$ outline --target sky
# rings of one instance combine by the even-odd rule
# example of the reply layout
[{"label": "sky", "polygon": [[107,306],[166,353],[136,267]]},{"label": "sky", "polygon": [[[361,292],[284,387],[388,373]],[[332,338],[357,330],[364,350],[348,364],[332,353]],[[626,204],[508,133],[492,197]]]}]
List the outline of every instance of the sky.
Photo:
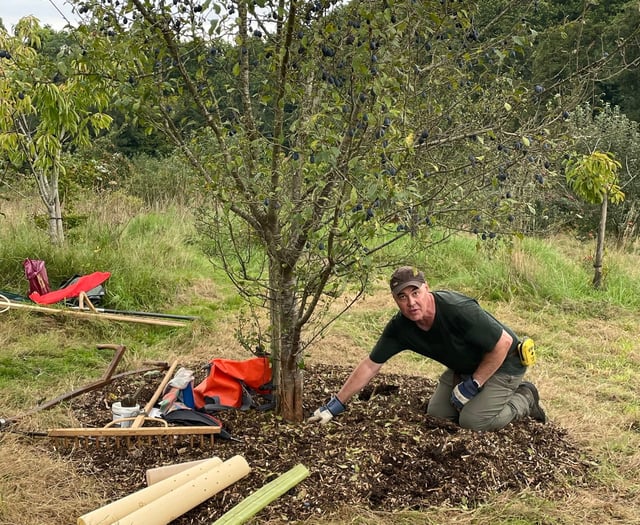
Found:
[{"label": "sky", "polygon": [[66,23],[64,15],[73,23],[75,23],[75,18],[73,14],[71,6],[64,0],[0,0],[0,16],[6,29],[10,31],[17,21],[24,16],[33,15],[37,17],[42,25],[50,25],[53,29],[58,30],[62,29]]}]

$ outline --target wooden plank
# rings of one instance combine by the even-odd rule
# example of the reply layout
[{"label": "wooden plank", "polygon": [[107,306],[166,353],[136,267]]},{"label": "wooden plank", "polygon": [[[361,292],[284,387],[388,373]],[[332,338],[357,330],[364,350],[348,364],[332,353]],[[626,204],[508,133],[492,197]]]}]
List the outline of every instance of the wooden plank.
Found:
[{"label": "wooden plank", "polygon": [[160,319],[136,317],[125,314],[96,313],[88,311],[71,310],[59,308],[37,306],[9,301],[7,302],[1,301],[0,305],[8,308],[17,309],[24,309],[32,311],[58,315],[62,314],[87,319],[97,319],[119,321],[173,327],[183,327],[188,325],[185,322]]},{"label": "wooden plank", "polygon": [[180,427],[164,427],[114,428],[96,428],[84,427],[51,429],[46,432],[49,437],[96,437],[101,436],[124,437],[152,436],[179,435],[186,435],[219,434],[222,428],[215,426],[182,426]]}]

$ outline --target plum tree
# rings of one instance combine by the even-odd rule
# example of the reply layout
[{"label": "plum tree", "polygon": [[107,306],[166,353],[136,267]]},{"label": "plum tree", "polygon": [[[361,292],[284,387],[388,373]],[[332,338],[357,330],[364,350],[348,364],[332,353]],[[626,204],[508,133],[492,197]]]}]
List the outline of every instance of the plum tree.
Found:
[{"label": "plum tree", "polygon": [[550,184],[535,184],[535,173],[553,179],[551,156],[564,142],[562,113],[581,101],[567,83],[589,82],[591,69],[583,68],[581,76],[546,84],[542,93],[519,76],[536,34],[519,18],[498,34],[488,31],[507,10],[477,26],[477,5],[450,1],[355,0],[345,5],[325,0],[254,0],[204,1],[196,11],[190,1],[109,0],[79,2],[89,10],[80,35],[106,41],[98,61],[105,75],[119,83],[119,101],[132,117],[152,129],[164,129],[201,176],[210,204],[199,211],[198,223],[210,253],[221,263],[249,305],[267,308],[267,328],[256,329],[256,345],[271,352],[280,415],[289,420],[302,420],[302,372],[305,354],[337,313],[329,309],[334,297],[342,297],[344,310],[365,292],[373,271],[401,262],[385,248],[402,239],[414,259],[455,231],[474,231],[495,241],[515,228],[511,218]]}]

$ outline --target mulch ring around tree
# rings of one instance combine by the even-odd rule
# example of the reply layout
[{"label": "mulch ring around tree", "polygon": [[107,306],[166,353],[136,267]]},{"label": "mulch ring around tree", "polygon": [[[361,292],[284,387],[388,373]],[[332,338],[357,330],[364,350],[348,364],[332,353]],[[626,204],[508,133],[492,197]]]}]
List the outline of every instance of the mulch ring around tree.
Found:
[{"label": "mulch ring around tree", "polygon": [[[309,477],[267,506],[256,517],[260,522],[299,521],[328,514],[342,506],[391,512],[409,509],[419,510],[443,504],[473,506],[502,491],[535,490],[549,497],[561,497],[567,489],[568,476],[573,486],[588,483],[590,463],[583,460],[584,453],[569,440],[565,431],[551,422],[545,425],[528,419],[516,422],[499,431],[473,432],[425,415],[426,404],[435,387],[433,382],[422,377],[381,374],[350,403],[348,411],[327,425],[287,424],[270,411],[227,411],[217,414],[234,440],[216,439],[213,446],[189,447],[179,443],[171,447],[137,445],[132,448],[77,448],[60,450],[83,474],[95,476],[105,484],[105,498],[113,501],[145,487],[145,471],[150,468],[217,456],[224,460],[241,454],[252,469],[250,474],[176,519],[173,524],[210,524],[261,487],[300,463],[310,470]],[[103,389],[88,393],[71,402],[72,409],[84,426],[103,427],[112,417],[106,401],[141,390],[141,399],[149,399],[158,384],[157,378],[129,377],[116,380]],[[305,414],[309,415],[339,389],[351,369],[325,365],[313,365],[305,373]]]}]

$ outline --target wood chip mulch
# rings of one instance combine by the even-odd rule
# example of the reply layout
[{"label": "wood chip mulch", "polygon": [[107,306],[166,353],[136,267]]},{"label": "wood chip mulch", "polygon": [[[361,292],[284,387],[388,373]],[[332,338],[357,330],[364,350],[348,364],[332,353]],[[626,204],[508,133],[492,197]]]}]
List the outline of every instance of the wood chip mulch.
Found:
[{"label": "wood chip mulch", "polygon": [[[256,517],[256,523],[298,522],[329,514],[341,506],[386,511],[420,509],[444,504],[474,506],[503,491],[535,490],[547,497],[562,496],[573,486],[588,483],[591,465],[581,450],[569,440],[565,431],[551,422],[545,425],[528,419],[516,422],[499,431],[477,432],[462,429],[451,423],[425,415],[426,403],[436,384],[422,377],[380,374],[350,405],[348,411],[327,425],[287,424],[268,411],[227,411],[217,414],[234,440],[217,439],[212,447],[189,447],[185,443],[140,445],[130,448],[80,447],[58,449],[84,474],[95,476],[104,484],[106,501],[113,501],[145,487],[145,472],[149,468],[216,456],[226,460],[236,455],[243,456],[252,469],[250,474],[173,521],[175,525],[210,524],[252,493],[299,463],[310,469],[310,476],[265,508]],[[108,402],[141,389],[142,406],[146,395],[148,400],[159,382],[157,377],[129,376],[73,400],[70,405],[83,425],[101,427],[112,419]],[[339,366],[313,365],[305,373],[305,414],[309,415],[338,389],[351,370]]]}]

